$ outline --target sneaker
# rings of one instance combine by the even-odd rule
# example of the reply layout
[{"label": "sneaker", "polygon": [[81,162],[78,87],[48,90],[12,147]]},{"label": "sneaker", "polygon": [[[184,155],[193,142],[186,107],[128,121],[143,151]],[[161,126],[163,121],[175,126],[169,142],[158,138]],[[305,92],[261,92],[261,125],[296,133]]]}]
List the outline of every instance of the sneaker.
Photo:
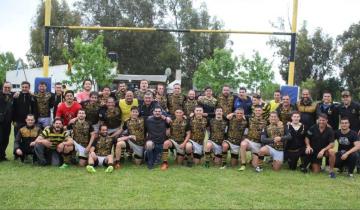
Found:
[{"label": "sneaker", "polygon": [[330,172],[329,175],[330,178],[336,178],[336,176],[334,172]]},{"label": "sneaker", "polygon": [[62,169],[65,169],[69,167],[69,165],[65,163],[63,164],[58,168]]},{"label": "sneaker", "polygon": [[150,170],[154,169],[154,164],[147,164],[148,169]]},{"label": "sneaker", "polygon": [[193,162],[191,161],[187,161],[186,164],[186,166],[191,168],[193,166]]},{"label": "sneaker", "polygon": [[237,170],[240,171],[245,171],[246,167],[245,165],[241,165],[241,167]]},{"label": "sneaker", "polygon": [[351,173],[349,173],[348,176],[350,178],[354,178],[354,175]]},{"label": "sneaker", "polygon": [[219,168],[222,170],[223,170],[227,168],[226,164],[225,166],[224,164],[223,166]]},{"label": "sneaker", "polygon": [[89,165],[86,167],[86,170],[90,173],[95,173],[96,171],[94,167]]},{"label": "sneaker", "polygon": [[160,165],[162,166],[159,168],[163,171],[167,170],[169,166],[168,167],[168,163],[164,162]]},{"label": "sneaker", "polygon": [[259,173],[263,171],[264,170],[260,167],[258,165],[255,169],[256,172]]},{"label": "sneaker", "polygon": [[207,160],[204,165],[205,168],[210,168],[210,164]]},{"label": "sneaker", "polygon": [[121,167],[120,163],[116,163],[114,166],[115,169],[120,169]]},{"label": "sneaker", "polygon": [[108,166],[106,170],[105,169],[105,173],[112,173],[114,169],[114,167],[112,166]]}]

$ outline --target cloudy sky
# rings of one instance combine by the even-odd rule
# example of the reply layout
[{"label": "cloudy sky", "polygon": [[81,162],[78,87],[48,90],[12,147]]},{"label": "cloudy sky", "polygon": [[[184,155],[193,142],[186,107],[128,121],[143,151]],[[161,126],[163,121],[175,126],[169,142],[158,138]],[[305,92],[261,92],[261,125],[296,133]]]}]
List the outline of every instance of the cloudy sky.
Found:
[{"label": "cloudy sky", "polygon": [[[241,30],[268,31],[275,31],[271,26],[270,22],[276,22],[277,18],[281,17],[286,20],[291,19],[292,13],[292,0],[194,0],[195,5],[200,5],[201,2],[205,2],[211,15],[216,16],[224,22],[226,29]],[[324,32],[335,38],[345,30],[352,24],[360,21],[360,15],[359,11],[360,5],[360,0],[299,0],[298,17],[298,29],[304,20],[308,22],[308,27],[311,31],[318,27],[322,28]],[[20,57],[26,60],[26,53],[29,49],[29,30],[38,5],[41,0],[0,0],[0,52],[12,51],[16,57]],[[260,51],[261,55],[271,60],[276,64],[277,60],[273,58],[273,51],[265,44],[269,40],[269,36],[259,35],[231,35],[230,38],[234,43],[232,47],[236,55],[244,54],[250,56],[254,50]],[[273,69],[276,73],[276,81],[283,83],[279,75],[275,64]],[[68,4],[72,4],[75,0],[68,0]]]}]

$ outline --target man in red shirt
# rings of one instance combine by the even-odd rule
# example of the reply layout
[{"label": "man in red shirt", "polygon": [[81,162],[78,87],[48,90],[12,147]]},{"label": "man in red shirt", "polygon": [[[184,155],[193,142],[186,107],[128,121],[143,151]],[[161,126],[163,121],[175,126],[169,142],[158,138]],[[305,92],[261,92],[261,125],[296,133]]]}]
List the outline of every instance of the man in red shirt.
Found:
[{"label": "man in red shirt", "polygon": [[60,103],[58,106],[57,110],[56,117],[64,119],[63,120],[64,127],[65,126],[67,126],[70,120],[77,117],[77,112],[81,109],[81,105],[78,102],[74,101],[74,92],[71,90],[67,90],[65,93],[65,102]]}]

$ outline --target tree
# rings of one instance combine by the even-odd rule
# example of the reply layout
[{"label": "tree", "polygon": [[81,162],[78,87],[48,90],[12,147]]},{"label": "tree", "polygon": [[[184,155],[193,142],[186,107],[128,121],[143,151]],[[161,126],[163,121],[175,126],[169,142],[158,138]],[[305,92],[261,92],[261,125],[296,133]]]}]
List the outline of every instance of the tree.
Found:
[{"label": "tree", "polygon": [[254,53],[251,59],[246,58],[245,56],[241,56],[240,63],[240,72],[239,74],[241,79],[239,80],[244,84],[245,84],[248,89],[254,92],[259,92],[260,90],[264,90],[267,86],[268,84],[272,83],[272,82],[274,78],[274,73],[272,70],[272,63],[267,60],[266,58],[262,58],[259,53],[260,52],[254,52]]},{"label": "tree", "polygon": [[[169,33],[150,32],[144,33],[134,32],[106,31],[104,32],[96,31],[85,33],[85,40],[90,41],[95,37],[101,33],[104,35],[104,45],[108,50],[117,52],[119,56],[118,68],[121,73],[142,74],[164,74],[165,68],[178,69],[180,66],[180,55],[174,36]],[[166,27],[164,14],[166,10],[163,0],[111,0],[107,1],[89,0],[81,0],[76,3],[78,11],[82,14],[85,24],[90,25],[113,26],[144,27]]]},{"label": "tree", "polygon": [[360,73],[359,75],[360,63],[360,21],[356,24],[351,25],[347,31],[343,32],[343,34],[338,36],[337,39],[338,44],[341,50],[338,55],[339,65],[341,69],[341,77],[344,81],[346,86],[356,99],[360,99]]},{"label": "tree", "polygon": [[[214,33],[210,34],[200,33],[182,33],[177,35],[178,44],[181,54],[181,67],[184,71],[185,76],[183,86],[192,87],[192,79],[196,70],[201,61],[207,58],[211,58],[214,54],[215,49],[217,48],[221,49],[225,47],[228,39],[228,34],[220,34]],[[178,29],[211,29],[218,30],[223,28],[223,24],[215,17],[211,18],[207,11],[206,3],[205,5],[204,2],[198,10],[193,7],[192,1],[188,0],[168,0],[169,13],[174,21],[173,26]]]},{"label": "tree", "polygon": [[227,84],[233,88],[238,88],[239,82],[240,82],[236,75],[238,62],[236,58],[232,58],[232,51],[223,49],[215,49],[213,58],[208,58],[210,59],[205,58],[200,64],[197,70],[194,75],[194,81],[197,88],[202,89],[210,85],[216,94],[220,92],[223,85]]},{"label": "tree", "polygon": [[89,43],[83,42],[80,38],[76,38],[74,44],[74,48],[73,52],[69,52],[68,50],[64,50],[64,57],[71,60],[73,70],[67,73],[70,77],[70,85],[75,85],[80,90],[82,83],[85,79],[91,79],[93,82],[102,87],[110,84],[114,76],[111,74],[111,70],[114,66],[113,65],[107,56],[106,50],[103,45],[104,40],[103,36],[98,36],[93,42]]},{"label": "tree", "polygon": [[6,73],[7,71],[16,69],[16,61],[14,56],[13,53],[10,52],[0,53],[0,85],[2,85],[6,78]]},{"label": "tree", "polygon": [[[42,66],[43,62],[44,36],[44,29],[45,1],[40,1],[40,4],[37,10],[35,18],[30,30],[30,49],[27,57],[32,67],[38,67]],[[50,65],[58,65],[63,64],[68,62],[64,58],[62,53],[63,49],[67,48],[71,51],[73,47],[73,40],[82,32],[75,30],[51,30],[50,37]],[[76,11],[71,11],[66,1],[62,0],[60,4],[58,0],[52,0],[51,25],[80,25],[81,21],[80,15]]]},{"label": "tree", "polygon": [[[333,72],[333,66],[335,51],[333,39],[326,34],[324,34],[321,28],[317,28],[314,33],[310,35],[307,29],[307,27],[305,20],[302,26],[297,34],[295,59],[296,63],[295,68],[295,84],[300,85],[302,81],[304,81],[309,78],[313,78],[314,80],[318,80],[322,79],[326,76],[331,76]],[[272,37],[268,43],[272,47],[276,49],[275,55],[281,59],[279,66],[281,76],[286,81],[288,81],[289,58],[290,52],[290,41],[288,40]],[[280,20],[278,28],[284,30],[284,25],[283,20]]]}]

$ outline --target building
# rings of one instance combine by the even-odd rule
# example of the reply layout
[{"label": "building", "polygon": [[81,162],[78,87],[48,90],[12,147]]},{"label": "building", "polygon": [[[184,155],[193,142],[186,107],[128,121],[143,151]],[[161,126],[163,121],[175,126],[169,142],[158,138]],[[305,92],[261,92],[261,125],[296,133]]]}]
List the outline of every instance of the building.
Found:
[{"label": "building", "polygon": [[[155,88],[156,84],[159,83],[167,84],[168,91],[172,92],[172,85],[176,83],[181,83],[181,71],[179,70],[176,71],[176,80],[170,83],[167,75],[138,75],[120,74],[116,74],[116,68],[113,68],[111,72],[116,75],[113,81],[114,86],[121,81],[125,82],[129,85],[129,89],[136,89],[139,83],[143,79],[149,80],[151,88]],[[7,71],[6,76],[6,81],[12,82],[12,87],[15,92],[21,90],[21,81],[28,81],[31,85],[31,91],[35,92],[36,85],[36,80],[43,78],[43,68],[31,68],[33,69],[13,70]],[[68,65],[57,65],[49,67],[49,77],[51,80],[51,91],[54,91],[54,84],[57,82],[67,83],[69,81],[69,77],[66,73],[68,70]],[[67,89],[72,89],[75,87],[67,86]],[[77,70],[72,69],[73,72]]]}]

